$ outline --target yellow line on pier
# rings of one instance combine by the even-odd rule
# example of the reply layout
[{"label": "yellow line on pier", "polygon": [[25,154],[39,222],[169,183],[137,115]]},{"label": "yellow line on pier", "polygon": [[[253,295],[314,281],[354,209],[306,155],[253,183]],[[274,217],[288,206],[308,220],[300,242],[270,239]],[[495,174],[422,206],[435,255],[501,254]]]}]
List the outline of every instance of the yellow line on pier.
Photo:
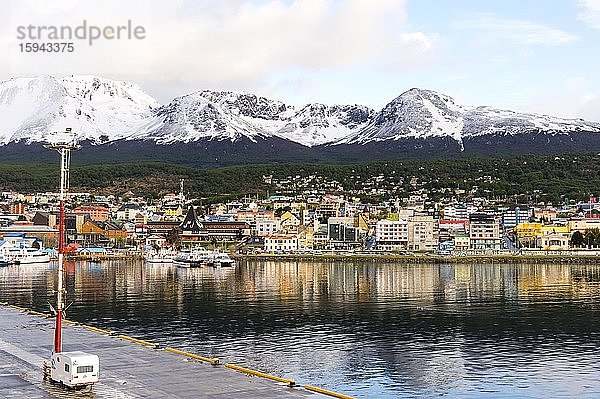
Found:
[{"label": "yellow line on pier", "polygon": [[150,342],[138,339],[124,335],[118,335],[117,337],[121,339],[126,340],[140,344],[146,346],[154,348],[157,348],[158,345],[154,343],[150,343]]},{"label": "yellow line on pier", "polygon": [[291,379],[286,379],[268,374],[250,369],[238,366],[229,363],[225,363],[224,366],[237,371],[248,374],[281,382],[288,384],[290,386],[295,386],[295,380]]},{"label": "yellow line on pier", "polygon": [[22,307],[10,304],[8,306],[14,309],[22,311],[27,311],[30,309]]},{"label": "yellow line on pier", "polygon": [[81,327],[88,329],[88,330],[104,334],[108,335],[112,335],[116,333],[115,332],[106,330],[91,326],[87,325],[81,325]]},{"label": "yellow line on pier", "polygon": [[308,385],[305,385],[304,388],[308,390],[337,398],[342,399],[354,399],[356,398],[350,396],[338,393],[320,388]]},{"label": "yellow line on pier", "polygon": [[74,325],[78,325],[80,324],[79,322],[66,319],[63,319],[62,321],[68,324]]},{"label": "yellow line on pier", "polygon": [[30,309],[29,311],[28,309],[28,313],[31,314],[40,316],[45,317],[49,317],[49,314],[44,313],[36,311]]},{"label": "yellow line on pier", "polygon": [[167,347],[163,349],[166,351],[181,355],[186,356],[190,358],[200,360],[214,365],[218,365],[219,363],[219,359],[217,358],[209,358],[201,356],[187,352],[172,348],[168,347]]}]

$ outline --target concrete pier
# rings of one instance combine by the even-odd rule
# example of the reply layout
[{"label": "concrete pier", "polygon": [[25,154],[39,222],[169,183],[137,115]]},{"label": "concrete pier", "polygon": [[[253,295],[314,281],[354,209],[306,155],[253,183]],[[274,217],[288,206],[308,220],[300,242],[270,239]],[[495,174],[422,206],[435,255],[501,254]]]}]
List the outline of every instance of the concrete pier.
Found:
[{"label": "concrete pier", "polygon": [[[259,398],[263,399],[278,398],[326,398],[331,396],[313,392],[310,387],[293,386],[289,380],[276,381],[240,368],[235,365],[215,365],[210,363],[213,359],[192,358],[181,353],[156,348],[150,343],[129,341],[126,337],[105,334],[101,331],[67,323],[64,327],[64,351],[85,351],[98,355],[100,359],[100,382],[94,386],[92,393],[88,394],[72,391],[66,391],[44,380],[42,376],[42,363],[50,358],[53,339],[53,319],[12,307],[0,306],[0,398],[141,398]],[[341,398],[348,398],[343,395],[336,395]]]}]

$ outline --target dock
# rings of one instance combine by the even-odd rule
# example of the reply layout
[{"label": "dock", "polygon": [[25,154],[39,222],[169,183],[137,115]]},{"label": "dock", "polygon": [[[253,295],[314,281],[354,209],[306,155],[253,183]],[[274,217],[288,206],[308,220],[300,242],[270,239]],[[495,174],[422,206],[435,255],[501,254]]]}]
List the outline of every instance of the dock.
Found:
[{"label": "dock", "polygon": [[[296,385],[295,381],[248,369],[240,365],[221,364],[218,359],[204,357],[171,348],[162,348],[153,343],[88,326],[67,320],[64,324],[64,351],[84,351],[98,355],[100,359],[100,382],[94,386],[92,394],[85,394],[85,397],[104,398],[257,398],[265,399],[290,398],[318,399],[335,397],[345,399],[352,397],[315,387]],[[53,339],[53,319],[42,313],[2,303],[0,307],[0,398],[80,398],[82,394],[76,391],[67,391],[43,379],[42,364],[50,358]]]}]

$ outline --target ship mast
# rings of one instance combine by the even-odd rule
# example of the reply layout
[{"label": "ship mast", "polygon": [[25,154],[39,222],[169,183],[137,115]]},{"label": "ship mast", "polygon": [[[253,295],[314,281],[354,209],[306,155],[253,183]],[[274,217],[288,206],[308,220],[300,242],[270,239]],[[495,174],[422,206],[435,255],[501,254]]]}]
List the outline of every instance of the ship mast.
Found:
[{"label": "ship mast", "polygon": [[70,172],[70,154],[71,150],[76,150],[81,147],[77,145],[75,134],[71,132],[71,128],[67,128],[66,133],[69,140],[60,141],[46,145],[46,148],[52,149],[58,152],[61,158],[60,191],[59,198],[60,202],[59,209],[59,228],[58,263],[58,269],[56,299],[56,306],[55,311],[56,315],[54,339],[54,353],[58,353],[62,352],[62,322],[65,305],[65,292],[63,280],[64,270],[65,238],[65,202],[67,198],[69,188]]}]

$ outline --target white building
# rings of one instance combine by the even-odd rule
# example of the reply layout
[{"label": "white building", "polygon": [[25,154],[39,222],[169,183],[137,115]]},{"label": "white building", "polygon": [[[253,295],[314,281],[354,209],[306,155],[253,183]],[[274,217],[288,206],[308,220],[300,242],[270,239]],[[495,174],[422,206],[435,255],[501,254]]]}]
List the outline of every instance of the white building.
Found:
[{"label": "white building", "polygon": [[408,229],[408,221],[402,219],[397,221],[383,220],[378,221],[376,225],[376,235],[377,249],[381,250],[392,251],[404,250],[407,249],[409,236]]},{"label": "white building", "polygon": [[279,230],[279,222],[275,220],[257,220],[256,225],[256,235],[262,237],[274,234]]},{"label": "white building", "polygon": [[297,236],[293,235],[269,235],[265,237],[264,248],[266,252],[283,252],[298,251],[298,240]]},{"label": "white building", "polygon": [[418,251],[434,251],[437,249],[439,237],[439,226],[438,221],[431,216],[423,215],[419,215],[409,218],[408,223],[408,249]]},{"label": "white building", "polygon": [[499,219],[493,215],[483,214],[473,214],[469,216],[470,224],[470,249],[481,252],[486,252],[501,250],[501,241],[500,234]]}]

